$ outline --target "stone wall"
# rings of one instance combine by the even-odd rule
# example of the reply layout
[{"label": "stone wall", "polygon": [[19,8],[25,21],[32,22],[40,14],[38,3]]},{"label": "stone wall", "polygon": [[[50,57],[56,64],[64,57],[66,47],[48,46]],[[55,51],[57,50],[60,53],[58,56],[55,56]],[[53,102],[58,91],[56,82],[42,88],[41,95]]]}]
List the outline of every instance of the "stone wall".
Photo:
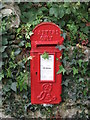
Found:
[{"label": "stone wall", "polygon": [[[63,102],[59,105],[53,108],[53,113],[55,117],[68,118],[72,118],[76,115],[77,111],[79,114],[81,111],[81,109],[77,108],[76,107],[76,103],[70,100],[66,100],[68,101]],[[3,9],[1,11],[2,16],[5,17],[3,16],[8,16],[15,15],[15,18],[11,17],[11,21],[10,26],[11,29],[16,28],[18,28],[20,24],[20,13],[21,15],[20,10],[18,6],[19,5],[17,5],[13,2],[11,3],[9,3],[3,4]],[[41,111],[35,110],[37,111],[33,112],[29,110],[28,117],[33,118],[40,118],[38,117],[42,118],[46,118],[46,115],[43,116],[40,112]],[[85,53],[85,57],[84,61],[89,61],[90,57],[90,48],[84,47],[83,48],[83,52]],[[0,111],[0,116],[4,117],[3,118],[7,117],[7,118],[11,116],[5,116],[3,112],[1,114],[2,108]],[[74,47],[70,48],[70,50],[69,54],[72,55],[73,48]],[[87,114],[88,112],[87,107],[85,111]],[[22,55],[18,57],[21,57],[20,60],[22,57]],[[88,101],[86,101],[87,103],[88,106]],[[67,69],[70,67],[68,66],[69,67],[65,69]],[[78,45],[77,46],[78,48]]]}]

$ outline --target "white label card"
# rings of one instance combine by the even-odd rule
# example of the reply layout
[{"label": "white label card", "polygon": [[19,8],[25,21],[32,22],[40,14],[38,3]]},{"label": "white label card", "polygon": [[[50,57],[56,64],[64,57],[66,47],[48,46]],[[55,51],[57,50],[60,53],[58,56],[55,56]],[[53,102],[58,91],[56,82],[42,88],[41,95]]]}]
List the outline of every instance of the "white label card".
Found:
[{"label": "white label card", "polygon": [[53,81],[54,79],[54,55],[49,55],[49,59],[46,59],[42,58],[42,55],[40,55],[40,80],[43,81]]}]

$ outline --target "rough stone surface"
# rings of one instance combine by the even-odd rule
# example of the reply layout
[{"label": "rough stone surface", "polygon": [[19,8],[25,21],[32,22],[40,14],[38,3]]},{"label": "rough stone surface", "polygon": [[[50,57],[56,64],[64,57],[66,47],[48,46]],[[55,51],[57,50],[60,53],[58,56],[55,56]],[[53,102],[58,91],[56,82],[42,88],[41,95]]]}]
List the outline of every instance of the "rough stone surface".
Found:
[{"label": "rough stone surface", "polygon": [[34,113],[34,117],[37,118],[46,118],[45,114],[43,117],[42,114],[40,112],[40,111],[41,110],[37,111]]},{"label": "rough stone surface", "polygon": [[[18,6],[12,2],[13,3],[9,3],[8,5],[8,3],[4,5],[4,7],[1,11],[2,17],[8,16],[12,17],[10,18],[11,20],[10,27],[13,28],[11,27],[18,28],[20,24],[20,13],[21,15],[20,10]],[[13,16],[14,14],[15,18]]]},{"label": "rough stone surface", "polygon": [[0,108],[0,118],[5,118],[3,119],[7,118],[11,118],[11,116],[9,115],[4,115],[6,114],[2,111],[4,110]]},{"label": "rough stone surface", "polygon": [[84,48],[84,52],[85,56],[84,61],[89,61],[90,59],[90,48],[88,47],[84,47],[83,50]]},{"label": "rough stone surface", "polygon": [[0,82],[0,118],[12,118],[8,115],[5,115],[4,111],[3,113],[4,109],[2,107],[2,94],[1,90],[2,88],[2,84]]}]

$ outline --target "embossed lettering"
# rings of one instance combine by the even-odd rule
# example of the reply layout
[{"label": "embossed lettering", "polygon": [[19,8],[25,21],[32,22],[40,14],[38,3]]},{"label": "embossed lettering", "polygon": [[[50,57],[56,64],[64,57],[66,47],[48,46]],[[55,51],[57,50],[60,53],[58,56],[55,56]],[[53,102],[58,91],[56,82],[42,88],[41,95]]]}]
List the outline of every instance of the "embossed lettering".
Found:
[{"label": "embossed lettering", "polygon": [[39,32],[41,32],[40,29],[37,33],[38,35],[42,34]]},{"label": "embossed lettering", "polygon": [[58,30],[56,30],[56,34],[59,34]]},{"label": "embossed lettering", "polygon": [[35,32],[37,31],[34,32],[38,35],[40,35],[40,40],[41,40],[44,41],[42,40],[46,41],[50,41],[54,38],[53,37],[54,34],[58,35],[59,33],[59,31],[57,30],[38,30],[40,31]]},{"label": "embossed lettering", "polygon": [[40,40],[49,41],[51,41],[53,37],[54,36],[43,35],[41,37],[40,35]]},{"label": "embossed lettering", "polygon": [[43,40],[43,36],[40,36],[40,40]]},{"label": "embossed lettering", "polygon": [[[59,34],[59,31],[57,30],[41,30],[37,31],[37,34],[40,35],[48,35]],[[35,30],[35,32],[36,32],[36,31]]]}]

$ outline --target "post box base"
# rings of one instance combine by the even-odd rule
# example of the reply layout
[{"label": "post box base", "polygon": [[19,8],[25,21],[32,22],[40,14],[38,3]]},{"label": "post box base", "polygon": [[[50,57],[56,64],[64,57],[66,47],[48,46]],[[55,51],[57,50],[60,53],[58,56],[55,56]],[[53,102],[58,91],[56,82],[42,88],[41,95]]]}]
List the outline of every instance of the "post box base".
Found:
[{"label": "post box base", "polygon": [[60,99],[59,101],[49,102],[50,103],[45,102],[41,101],[43,102],[38,102],[34,101],[36,102],[32,101],[31,100],[31,104],[38,104],[39,105],[40,104],[45,105],[43,104],[49,105],[54,104],[52,105],[57,104],[61,104],[59,103],[63,100]]}]

